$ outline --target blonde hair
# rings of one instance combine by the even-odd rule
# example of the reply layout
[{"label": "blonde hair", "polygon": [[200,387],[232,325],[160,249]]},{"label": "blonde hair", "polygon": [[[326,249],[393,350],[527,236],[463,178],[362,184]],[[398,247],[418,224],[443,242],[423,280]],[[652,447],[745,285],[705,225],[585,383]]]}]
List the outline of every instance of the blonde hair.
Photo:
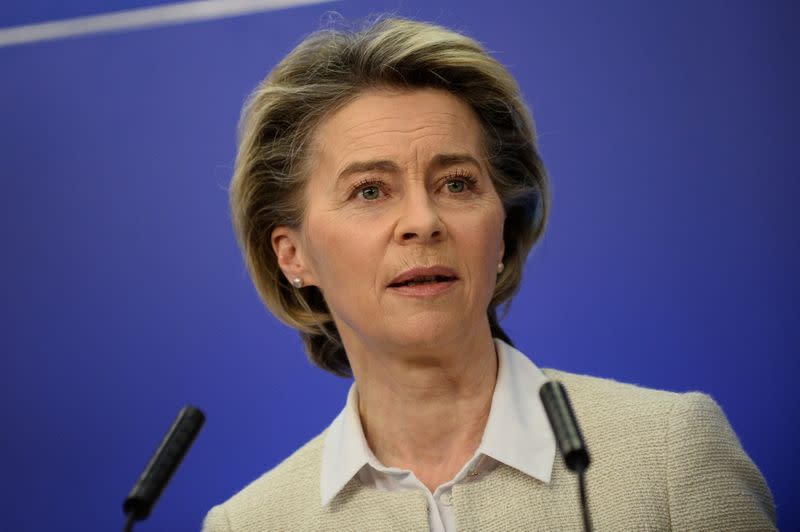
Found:
[{"label": "blonde hair", "polygon": [[276,317],[299,331],[310,359],[318,366],[337,375],[351,375],[349,362],[323,296],[318,287],[294,288],[283,276],[271,245],[271,232],[278,226],[300,227],[304,218],[304,195],[310,144],[315,130],[324,118],[369,88],[388,87],[404,89],[436,88],[450,92],[471,106],[482,125],[492,180],[506,212],[504,270],[498,277],[488,315],[493,335],[510,341],[497,320],[497,307],[508,304],[519,287],[526,257],[544,229],[549,207],[549,187],[546,172],[536,147],[534,125],[514,78],[473,39],[436,25],[399,18],[385,18],[356,31],[324,30],[311,34],[286,56],[253,92],[244,107],[240,124],[238,153],[229,194],[234,228],[251,276],[263,302]]}]

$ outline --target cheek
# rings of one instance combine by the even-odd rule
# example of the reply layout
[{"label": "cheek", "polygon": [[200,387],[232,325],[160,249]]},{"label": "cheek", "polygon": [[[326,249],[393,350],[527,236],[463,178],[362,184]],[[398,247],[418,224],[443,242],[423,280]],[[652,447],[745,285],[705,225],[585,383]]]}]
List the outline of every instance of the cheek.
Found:
[{"label": "cheek", "polygon": [[503,236],[504,222],[505,217],[501,207],[496,207],[488,210],[484,215],[477,220],[473,219],[471,224],[465,224],[463,227],[468,231],[467,236],[473,243],[471,251],[484,262],[496,269],[497,263],[502,259],[501,255],[504,248]]},{"label": "cheek", "polygon": [[482,300],[486,297],[490,298],[493,294],[497,276],[497,265],[502,260],[504,215],[501,206],[497,208],[491,207],[478,216],[466,216],[454,221],[453,227],[457,244],[457,250],[462,259],[471,279],[470,283],[474,292],[473,296]]},{"label": "cheek", "polygon": [[309,257],[317,282],[324,295],[327,291],[331,295],[350,292],[371,282],[374,277],[375,264],[377,260],[369,234],[356,224],[352,224],[323,217],[308,220],[307,250],[310,249]]}]

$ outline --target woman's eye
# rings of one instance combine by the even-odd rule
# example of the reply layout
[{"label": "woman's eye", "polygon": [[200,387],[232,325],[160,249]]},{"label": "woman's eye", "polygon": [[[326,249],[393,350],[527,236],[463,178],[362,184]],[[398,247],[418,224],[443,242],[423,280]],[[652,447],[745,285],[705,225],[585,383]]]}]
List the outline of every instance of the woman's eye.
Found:
[{"label": "woman's eye", "polygon": [[360,189],[358,193],[363,199],[368,200],[375,200],[379,198],[380,194],[379,187],[372,185],[366,186]]},{"label": "woman's eye", "polygon": [[385,181],[372,178],[367,178],[355,184],[352,188],[348,198],[351,200],[355,200],[371,202],[381,201],[390,195]]},{"label": "woman's eye", "polygon": [[449,192],[454,193],[462,193],[466,188],[466,184],[464,180],[458,179],[447,181],[446,186]]}]

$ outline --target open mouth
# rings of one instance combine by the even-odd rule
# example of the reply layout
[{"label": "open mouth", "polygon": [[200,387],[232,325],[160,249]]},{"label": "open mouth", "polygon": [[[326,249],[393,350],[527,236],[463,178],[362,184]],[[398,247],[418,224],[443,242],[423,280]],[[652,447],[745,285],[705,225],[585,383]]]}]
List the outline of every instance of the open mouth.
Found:
[{"label": "open mouth", "polygon": [[426,284],[433,284],[454,281],[456,278],[452,276],[438,275],[434,275],[430,276],[420,276],[404,281],[391,284],[389,286],[394,288],[401,287],[411,287]]}]

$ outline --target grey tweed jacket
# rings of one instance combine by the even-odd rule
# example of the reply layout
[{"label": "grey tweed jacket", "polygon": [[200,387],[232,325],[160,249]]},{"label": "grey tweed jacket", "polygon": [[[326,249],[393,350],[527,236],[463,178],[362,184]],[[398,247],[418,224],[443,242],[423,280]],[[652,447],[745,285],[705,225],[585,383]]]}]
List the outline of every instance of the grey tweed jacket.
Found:
[{"label": "grey tweed jacket", "polygon": [[[699,393],[679,394],[648,389],[603,379],[550,370],[544,372],[552,379],[560,380],[567,388],[593,460],[587,476],[587,491],[595,531],[671,530],[686,531],[750,531],[775,530],[775,511],[771,494],[759,470],[746,455],[720,408],[709,396]],[[426,498],[422,492],[409,491],[391,492],[364,487],[355,477],[326,508],[321,505],[319,488],[323,433],[224,503],[211,509],[204,522],[205,532],[308,531],[428,531]],[[558,455],[548,485],[502,464],[479,481],[453,486],[452,499],[458,531],[523,531],[582,530],[577,482]]]}]

